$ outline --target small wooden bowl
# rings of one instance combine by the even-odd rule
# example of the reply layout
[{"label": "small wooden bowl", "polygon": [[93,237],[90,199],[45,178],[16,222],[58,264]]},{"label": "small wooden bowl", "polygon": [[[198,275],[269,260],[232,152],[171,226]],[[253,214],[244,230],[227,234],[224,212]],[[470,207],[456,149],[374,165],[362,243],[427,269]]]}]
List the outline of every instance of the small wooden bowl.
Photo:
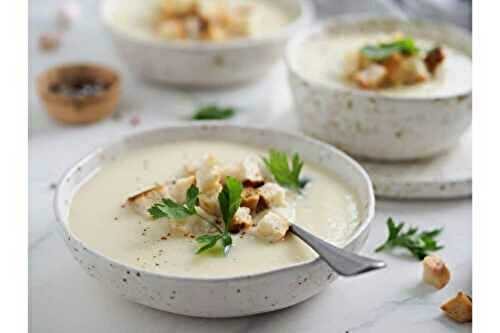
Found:
[{"label": "small wooden bowl", "polygon": [[[121,90],[121,84],[120,77],[115,71],[103,66],[92,64],[68,64],[66,65],[57,66],[46,71],[38,76],[38,93],[49,114],[54,118],[62,122],[70,124],[82,124],[95,122],[109,116],[116,108]],[[70,87],[85,86],[99,87],[94,93],[88,94],[74,94],[62,92],[63,88]]]}]

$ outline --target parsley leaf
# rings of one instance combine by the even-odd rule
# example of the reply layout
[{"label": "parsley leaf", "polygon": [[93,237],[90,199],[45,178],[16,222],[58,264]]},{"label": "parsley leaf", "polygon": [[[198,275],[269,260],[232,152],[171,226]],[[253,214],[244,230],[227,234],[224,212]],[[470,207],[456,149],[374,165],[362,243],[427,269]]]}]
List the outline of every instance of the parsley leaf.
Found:
[{"label": "parsley leaf", "polygon": [[408,55],[416,54],[420,50],[416,47],[414,39],[406,38],[405,39],[401,39],[391,43],[381,43],[377,45],[369,45],[365,46],[361,49],[361,53],[371,60],[378,61],[383,60],[387,58],[396,53],[400,53]]},{"label": "parsley leaf", "polygon": [[403,232],[404,222],[396,224],[391,217],[386,221],[389,234],[386,242],[375,249],[376,252],[392,249],[398,247],[407,249],[414,257],[422,261],[430,252],[437,251],[443,248],[444,246],[438,244],[435,238],[440,235],[443,229],[435,229],[427,231],[418,232],[418,227],[409,227],[407,231]]},{"label": "parsley leaf", "polygon": [[308,181],[307,179],[301,180],[300,177],[300,173],[304,164],[304,163],[296,152],[292,157],[291,164],[291,170],[288,156],[283,152],[271,149],[269,152],[269,159],[263,158],[265,164],[274,177],[277,182],[281,185],[295,190],[299,190],[305,186]]},{"label": "parsley leaf", "polygon": [[192,117],[193,120],[218,120],[230,118],[234,116],[236,112],[234,108],[228,107],[220,107],[216,105],[206,105],[208,106],[203,106],[197,109],[195,113]]},{"label": "parsley leaf", "polygon": [[186,192],[186,202],[183,204],[179,204],[174,201],[170,199],[164,199],[159,203],[155,204],[150,208],[148,210],[149,214],[154,218],[152,219],[157,219],[165,217],[171,219],[182,219],[187,217],[193,215],[197,214],[195,207],[198,200],[199,191],[197,187],[193,185]]},{"label": "parsley leaf", "polygon": [[229,230],[229,226],[235,213],[240,206],[241,202],[241,193],[243,189],[243,185],[236,179],[232,177],[226,177],[224,186],[218,197],[219,204],[223,219],[224,225],[224,230],[219,232],[219,234],[211,235],[202,235],[197,237],[197,241],[202,244],[205,244],[197,250],[198,254],[208,250],[216,245],[219,240],[221,240],[225,255],[228,254],[232,244],[232,239]]}]

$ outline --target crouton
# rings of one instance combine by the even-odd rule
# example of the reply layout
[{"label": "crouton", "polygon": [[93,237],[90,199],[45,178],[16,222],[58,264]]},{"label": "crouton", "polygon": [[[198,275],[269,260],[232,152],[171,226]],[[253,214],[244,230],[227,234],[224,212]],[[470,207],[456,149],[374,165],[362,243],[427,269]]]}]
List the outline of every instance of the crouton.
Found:
[{"label": "crouton", "polygon": [[181,39],[186,38],[186,32],[183,24],[181,20],[175,19],[170,19],[161,21],[157,24],[156,28],[158,35],[164,38],[171,39]]},{"label": "crouton", "polygon": [[160,185],[155,186],[132,196],[127,199],[127,203],[136,213],[148,218],[150,218],[150,213],[149,215],[148,209],[156,203],[160,202],[163,198],[167,196],[167,190],[166,186]]},{"label": "crouton", "polygon": [[220,208],[218,200],[218,192],[208,194],[204,193],[199,194],[198,198],[199,200],[199,206],[207,213],[213,216],[221,216]]},{"label": "crouton", "polygon": [[377,64],[371,64],[365,69],[358,72],[353,75],[353,80],[357,83],[359,87],[366,89],[376,89],[382,87],[386,79],[387,74],[387,70],[384,66]]},{"label": "crouton", "polygon": [[423,281],[433,286],[438,289],[442,289],[449,282],[450,278],[450,273],[445,263],[439,256],[435,255],[429,255],[424,258],[423,263]]},{"label": "crouton", "polygon": [[284,188],[275,183],[269,182],[262,186],[257,189],[259,194],[268,208],[284,206],[286,205],[286,200],[285,196],[286,192]]},{"label": "crouton", "polygon": [[449,317],[454,320],[461,323],[470,322],[472,321],[472,298],[462,292],[458,292],[456,296],[441,306],[441,308],[445,313]]},{"label": "crouton", "polygon": [[284,217],[277,213],[272,211],[268,211],[262,214],[264,215],[258,220],[257,225],[254,229],[254,233],[257,238],[267,241],[272,242],[276,242],[283,239],[288,231],[289,225],[288,221]]},{"label": "crouton", "polygon": [[222,169],[221,173],[223,177],[230,176],[235,178],[244,184],[247,188],[248,186],[255,187],[262,185],[264,182],[264,177],[262,173],[260,168],[259,161],[256,157],[252,156],[246,158],[242,161],[238,163],[230,164],[226,166]]},{"label": "crouton", "polygon": [[199,39],[201,36],[202,24],[203,24],[201,20],[198,17],[194,16],[190,16],[185,18],[184,23],[184,28],[188,39]]},{"label": "crouton", "polygon": [[168,186],[168,193],[171,198],[178,203],[184,203],[186,200],[186,193],[189,188],[193,185],[195,184],[195,177],[193,176],[189,176],[187,177],[181,178],[174,181]]},{"label": "crouton", "polygon": [[229,231],[233,233],[237,233],[242,230],[249,229],[252,225],[252,217],[250,214],[250,209],[246,207],[239,207],[234,215],[232,220],[229,226]]},{"label": "crouton", "polygon": [[166,17],[175,17],[188,15],[194,12],[196,8],[196,4],[195,0],[163,0],[161,6],[162,14]]},{"label": "crouton", "polygon": [[416,56],[406,57],[404,61],[402,62],[398,72],[398,77],[394,80],[394,84],[413,84],[421,82],[428,80],[430,76],[424,63],[422,59]]},{"label": "crouton", "polygon": [[441,47],[437,47],[427,52],[424,61],[428,71],[432,74],[434,74],[438,66],[444,61],[445,57],[445,55]]},{"label": "crouton", "polygon": [[247,187],[245,188],[244,188],[241,194],[241,206],[249,208],[253,213],[256,213],[258,208],[258,204],[260,199],[260,195],[258,190],[251,187]]},{"label": "crouton", "polygon": [[196,177],[196,183],[200,191],[208,194],[221,191],[222,186],[220,183],[221,177],[220,169],[214,156],[212,155],[207,155],[195,173]]}]

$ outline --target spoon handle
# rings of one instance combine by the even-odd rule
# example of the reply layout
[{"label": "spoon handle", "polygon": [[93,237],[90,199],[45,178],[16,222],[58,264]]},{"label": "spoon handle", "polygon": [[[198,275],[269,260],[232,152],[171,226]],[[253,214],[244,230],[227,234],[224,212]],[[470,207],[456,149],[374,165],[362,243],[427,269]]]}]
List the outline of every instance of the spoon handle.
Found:
[{"label": "spoon handle", "polygon": [[338,274],[344,276],[352,276],[379,269],[386,267],[386,264],[382,261],[372,259],[360,256],[351,252],[341,249],[319,238],[297,225],[294,224],[290,226],[289,230],[303,241],[319,254],[322,259]]}]

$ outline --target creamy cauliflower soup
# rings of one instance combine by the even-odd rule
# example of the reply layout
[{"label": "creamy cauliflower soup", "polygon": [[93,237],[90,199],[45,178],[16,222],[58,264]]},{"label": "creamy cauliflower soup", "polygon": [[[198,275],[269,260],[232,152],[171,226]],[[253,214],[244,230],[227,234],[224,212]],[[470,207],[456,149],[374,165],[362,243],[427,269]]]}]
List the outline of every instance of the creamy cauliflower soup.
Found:
[{"label": "creamy cauliflower soup", "polygon": [[343,246],[360,224],[360,205],[354,192],[334,175],[295,156],[251,146],[221,142],[185,141],[152,146],[131,151],[106,164],[84,183],[74,195],[70,206],[69,225],[72,232],[88,247],[119,262],[144,270],[180,276],[199,277],[221,277],[238,276],[267,271],[311,260],[317,256],[308,246],[287,231],[290,223],[296,223],[338,246]]},{"label": "creamy cauliflower soup", "polygon": [[[294,65],[305,78],[331,87],[338,88],[371,89],[380,94],[395,97],[422,97],[426,98],[441,97],[465,93],[471,90],[472,70],[472,62],[470,56],[458,50],[446,45],[442,45],[430,40],[420,39],[402,35],[396,36],[390,34],[374,33],[323,33],[313,36],[305,41],[294,60]],[[361,59],[355,56],[364,53],[374,57],[366,62],[366,56]],[[385,58],[383,52],[398,50]]]},{"label": "creamy cauliflower soup", "polygon": [[117,6],[113,12],[108,14],[108,20],[115,28],[130,35],[141,39],[162,41],[169,40],[195,40],[213,42],[220,42],[232,39],[243,38],[259,38],[274,34],[295,18],[272,1],[265,0],[146,0],[129,2],[123,5]]}]

